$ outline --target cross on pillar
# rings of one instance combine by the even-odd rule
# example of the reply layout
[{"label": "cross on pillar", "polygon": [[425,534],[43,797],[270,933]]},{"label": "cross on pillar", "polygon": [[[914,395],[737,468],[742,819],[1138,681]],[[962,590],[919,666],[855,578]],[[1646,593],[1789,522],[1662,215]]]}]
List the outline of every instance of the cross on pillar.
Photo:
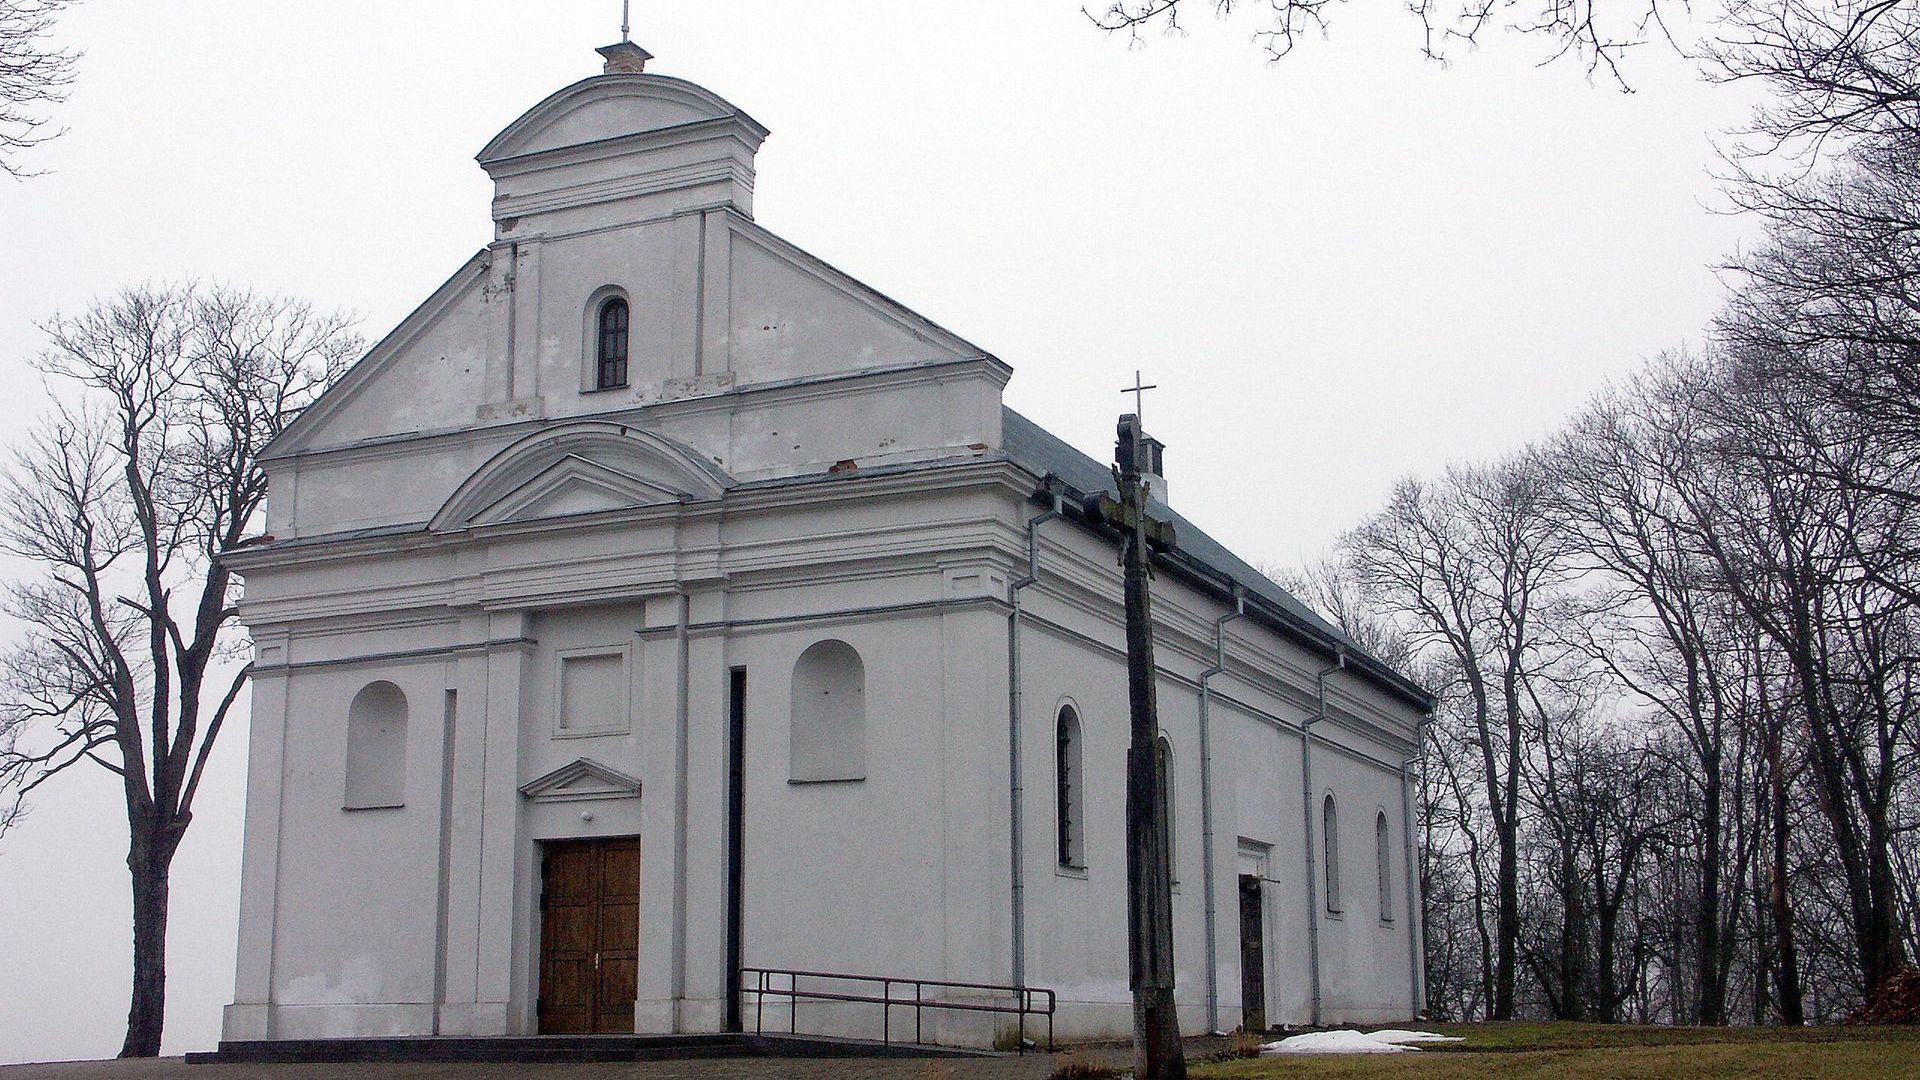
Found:
[{"label": "cross on pillar", "polygon": [[1136,368],[1134,386],[1122,389],[1122,394],[1130,393],[1134,395],[1136,399],[1134,415],[1143,423],[1144,414],[1143,405],[1143,397],[1144,391],[1157,388],[1156,384],[1142,384],[1141,372]]},{"label": "cross on pillar", "polygon": [[[1173,547],[1173,523],[1152,518],[1140,467],[1145,438],[1137,413],[1120,417],[1116,443],[1118,499],[1100,493],[1088,509],[1121,533],[1130,730],[1125,809],[1127,851],[1130,988],[1133,992],[1135,1077],[1139,1080],[1184,1080],[1186,1072],[1175,1002],[1170,863],[1167,845],[1166,780],[1158,753],[1157,668],[1154,660],[1150,592],[1152,550]],[[1148,388],[1136,374],[1135,386],[1127,391],[1138,395]]]}]

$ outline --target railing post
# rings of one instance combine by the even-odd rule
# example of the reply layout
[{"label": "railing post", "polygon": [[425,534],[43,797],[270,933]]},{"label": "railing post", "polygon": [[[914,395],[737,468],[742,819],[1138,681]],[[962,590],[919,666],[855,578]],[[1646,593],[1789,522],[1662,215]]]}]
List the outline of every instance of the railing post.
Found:
[{"label": "railing post", "polygon": [[922,1028],[923,992],[923,983],[915,980],[915,1044],[924,1044]]}]

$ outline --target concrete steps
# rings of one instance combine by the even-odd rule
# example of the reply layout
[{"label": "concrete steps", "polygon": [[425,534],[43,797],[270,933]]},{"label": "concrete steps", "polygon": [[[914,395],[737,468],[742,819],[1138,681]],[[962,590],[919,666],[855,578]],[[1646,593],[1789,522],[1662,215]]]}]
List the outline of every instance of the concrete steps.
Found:
[{"label": "concrete steps", "polygon": [[223,1041],[215,1051],[186,1054],[188,1063],[261,1062],[613,1062],[732,1057],[868,1058],[989,1057],[998,1053],[909,1043],[890,1043],[800,1035],[720,1033],[659,1035],[562,1035],[483,1037],[434,1036],[366,1038]]}]

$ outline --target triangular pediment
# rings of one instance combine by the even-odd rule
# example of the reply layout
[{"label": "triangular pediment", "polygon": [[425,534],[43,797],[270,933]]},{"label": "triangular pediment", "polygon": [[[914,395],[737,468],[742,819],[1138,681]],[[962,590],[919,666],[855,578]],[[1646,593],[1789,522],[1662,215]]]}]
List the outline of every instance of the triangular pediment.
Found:
[{"label": "triangular pediment", "polygon": [[641,781],[588,758],[582,757],[521,786],[519,790],[523,797],[536,802],[556,802],[635,798],[641,795]]},{"label": "triangular pediment", "polygon": [[687,500],[689,493],[639,478],[570,453],[469,519],[469,524],[478,525],[550,518],[642,507]]},{"label": "triangular pediment", "polygon": [[465,481],[435,516],[430,527],[443,531],[486,525],[717,499],[733,484],[730,476],[678,443],[627,425],[598,421],[576,421],[535,433],[502,451]]}]

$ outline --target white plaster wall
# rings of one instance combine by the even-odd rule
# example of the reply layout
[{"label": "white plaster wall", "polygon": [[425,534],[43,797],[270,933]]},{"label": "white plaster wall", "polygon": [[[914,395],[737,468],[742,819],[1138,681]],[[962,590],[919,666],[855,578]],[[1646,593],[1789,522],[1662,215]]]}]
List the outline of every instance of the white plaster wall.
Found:
[{"label": "white plaster wall", "polygon": [[329,417],[323,446],[345,446],[366,440],[415,433],[443,432],[472,424],[475,406],[485,399],[483,384],[490,350],[494,347],[488,295],[477,277],[448,302],[445,308],[407,339],[399,355],[386,365],[377,384],[355,394]]},{"label": "white plaster wall", "polygon": [[[684,215],[521,246],[520,289],[531,289],[537,323],[528,329],[538,355],[537,384],[514,389],[517,397],[539,396],[549,418],[601,411],[623,401],[642,401],[665,381],[694,374],[694,327],[697,319],[700,215]],[[592,391],[593,294],[607,286],[617,287],[630,303],[628,390]]]},{"label": "white plaster wall", "polygon": [[[1025,678],[1029,978],[1061,991],[1061,1032],[1074,1037],[1125,1037],[1130,1025],[1125,943],[1124,770],[1128,731],[1121,627],[1075,599],[1075,586],[1118,599],[1118,578],[1109,549],[1073,526],[1047,525],[1041,581],[1022,601],[1034,615],[1065,630],[1028,622],[1021,635]],[[1313,714],[1312,675],[1326,664],[1246,619],[1228,624],[1230,671],[1213,679],[1212,719],[1218,992],[1222,1027],[1238,1025],[1241,994],[1236,850],[1243,839],[1270,846],[1270,877],[1263,899],[1269,968],[1265,991],[1269,1023],[1306,1023],[1311,1011],[1299,726]],[[1343,916],[1321,919],[1322,1017],[1325,1022],[1401,1019],[1413,1014],[1405,914],[1384,925],[1375,909],[1373,810],[1384,806],[1396,844],[1401,840],[1398,765],[1406,746],[1374,737],[1375,724],[1410,740],[1414,717],[1372,691],[1352,692],[1357,680],[1336,674],[1330,694],[1335,718],[1316,727],[1315,787],[1336,791],[1342,808]],[[1205,1030],[1205,935],[1197,676],[1212,660],[1212,621],[1227,609],[1166,575],[1155,582],[1161,726],[1175,750],[1175,961],[1183,1030]],[[1083,724],[1087,869],[1084,876],[1058,868],[1054,840],[1054,715],[1061,700],[1075,701]],[[1404,848],[1395,847],[1394,904],[1405,904]],[[1356,833],[1345,807],[1364,803],[1367,812]],[[1287,670],[1289,692],[1271,679]],[[1249,682],[1247,664],[1261,671]]]},{"label": "white plaster wall", "polygon": [[[847,459],[867,468],[947,457],[978,458],[998,450],[1001,438],[998,396],[1004,372],[981,360],[963,369],[905,375],[852,377],[752,394],[662,402],[608,415],[679,442],[743,482],[826,472]],[[513,423],[435,437],[281,459],[268,466],[273,495],[268,528],[277,538],[288,539],[427,522],[467,478],[495,455],[537,429],[530,423]],[[583,394],[572,387],[569,399],[588,404],[616,404],[602,394]]]},{"label": "white plaster wall", "polygon": [[[287,1037],[409,1033],[418,1029],[433,999],[440,777],[445,663],[424,661],[302,670],[290,676],[282,795],[283,801],[272,961],[272,996],[279,1007],[272,1034]],[[405,806],[351,811],[343,809],[347,704],[362,687],[380,678],[398,684],[408,701]]]},{"label": "white plaster wall", "polygon": [[1395,910],[1383,921],[1378,902],[1374,819],[1379,811],[1386,812],[1390,839],[1401,841],[1400,783],[1371,765],[1316,746],[1315,769],[1315,826],[1319,827],[1320,798],[1332,791],[1339,812],[1338,855],[1341,865],[1341,911],[1332,914],[1321,907],[1323,1018],[1328,1021],[1376,1021],[1410,1016],[1407,934],[1404,906],[1406,861],[1403,847],[1396,846],[1389,866]]}]

